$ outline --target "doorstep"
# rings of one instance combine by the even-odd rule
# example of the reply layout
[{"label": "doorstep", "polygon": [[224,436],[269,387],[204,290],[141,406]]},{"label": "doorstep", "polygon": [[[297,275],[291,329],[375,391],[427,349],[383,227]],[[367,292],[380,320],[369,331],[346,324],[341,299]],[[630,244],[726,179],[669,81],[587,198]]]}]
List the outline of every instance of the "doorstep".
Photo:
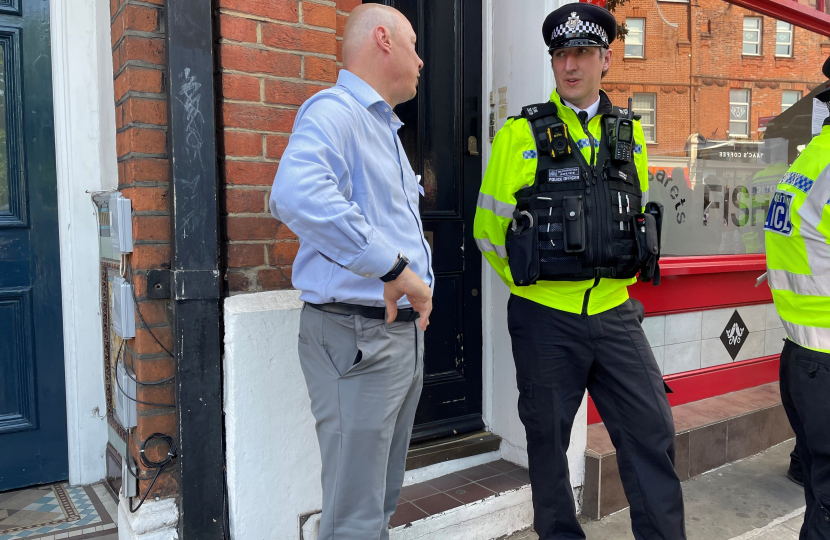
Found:
[{"label": "doorstep", "polygon": [[397,508],[390,521],[391,539],[425,538],[460,539],[466,540],[490,539],[509,534],[527,527],[532,518],[532,509],[528,470],[504,460],[498,460],[442,476],[420,483],[407,486],[402,489]]},{"label": "doorstep", "polygon": [[[676,433],[676,470],[681,482],[724,465],[753,455],[794,437],[782,405],[778,382],[767,384],[687,404],[672,407]],[[604,424],[597,424],[588,427],[582,515],[592,519],[598,519],[628,507],[618,470],[615,450]]]}]

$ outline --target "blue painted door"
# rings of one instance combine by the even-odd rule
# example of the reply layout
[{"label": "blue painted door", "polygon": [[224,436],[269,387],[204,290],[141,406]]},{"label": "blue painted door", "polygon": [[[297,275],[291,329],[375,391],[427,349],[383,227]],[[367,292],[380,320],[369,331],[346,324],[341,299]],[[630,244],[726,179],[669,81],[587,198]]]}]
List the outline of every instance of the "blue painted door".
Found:
[{"label": "blue painted door", "polygon": [[0,491],[30,485],[68,479],[68,469],[57,206],[48,0],[0,0]]}]

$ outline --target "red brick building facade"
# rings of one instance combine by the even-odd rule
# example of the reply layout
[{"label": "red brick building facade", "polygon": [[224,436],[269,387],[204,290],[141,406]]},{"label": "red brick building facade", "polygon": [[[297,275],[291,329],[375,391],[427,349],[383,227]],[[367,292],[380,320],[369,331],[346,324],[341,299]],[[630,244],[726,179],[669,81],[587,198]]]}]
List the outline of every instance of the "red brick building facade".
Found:
[{"label": "red brick building facade", "polygon": [[[214,15],[217,62],[217,116],[220,183],[220,224],[225,294],[291,288],[291,267],[298,248],[297,236],[272,217],[268,208],[269,193],[283,151],[287,144],[297,109],[308,97],[336,81],[343,31],[348,14],[361,0],[218,0]],[[110,0],[110,7],[116,119],[119,191],[132,201],[134,250],[129,259],[139,309],[147,325],[137,321],[136,338],[125,341],[125,364],[133,368],[138,381],[159,381],[176,375],[175,359],[166,351],[173,351],[171,300],[151,299],[147,293],[147,271],[171,268],[169,189],[167,86],[164,18],[165,0]],[[130,454],[138,462],[140,443],[156,432],[176,437],[178,424],[174,407],[139,404],[137,425],[130,440]],[[174,381],[161,385],[138,385],[137,400],[159,404],[175,403]],[[167,467],[154,484],[148,498],[175,496],[179,490],[176,467]],[[146,454],[151,460],[161,461],[169,448],[157,438],[147,443]],[[138,493],[145,494],[150,482],[141,480]]]},{"label": "red brick building facade", "polygon": [[219,60],[221,71],[220,104],[222,176],[225,199],[224,230],[227,290],[231,293],[291,288],[291,267],[299,246],[296,236],[285,226],[273,219],[268,208],[269,194],[281,155],[287,144],[297,109],[315,92],[335,84],[345,22],[350,10],[360,4],[360,0],[315,1],[303,0],[220,0],[218,15]]},{"label": "red brick building facade", "polygon": [[[659,2],[656,9],[653,1],[631,0],[616,10],[615,16],[621,24],[630,19],[645,19],[643,58],[625,56],[625,42],[618,41],[613,44],[614,65],[602,85],[613,101],[622,106],[633,93],[653,94],[656,98],[656,137],[649,147],[649,154],[682,156],[689,135],[696,133],[708,139],[726,139],[730,120],[730,90],[743,89],[750,91],[749,139],[758,140],[758,118],[776,116],[782,112],[782,91],[795,90],[805,96],[822,81],[820,66],[830,52],[830,39],[798,27],[793,28],[791,56],[776,56],[776,20],[720,0],[692,0],[688,2]],[[744,17],[761,18],[760,55],[743,54]]]}]

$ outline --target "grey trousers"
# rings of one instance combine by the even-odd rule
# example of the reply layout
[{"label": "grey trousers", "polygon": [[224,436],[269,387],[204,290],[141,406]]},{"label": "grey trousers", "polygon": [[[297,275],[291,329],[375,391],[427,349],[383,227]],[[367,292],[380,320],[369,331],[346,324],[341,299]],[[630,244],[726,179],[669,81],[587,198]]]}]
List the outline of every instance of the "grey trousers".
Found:
[{"label": "grey trousers", "polygon": [[319,540],[388,540],[388,521],[395,511],[404,476],[406,456],[423,381],[423,333],[414,321],[388,324],[384,321],[361,317],[329,314],[305,305],[302,312],[299,336],[299,355],[310,398],[322,460],[322,484],[323,498]]}]

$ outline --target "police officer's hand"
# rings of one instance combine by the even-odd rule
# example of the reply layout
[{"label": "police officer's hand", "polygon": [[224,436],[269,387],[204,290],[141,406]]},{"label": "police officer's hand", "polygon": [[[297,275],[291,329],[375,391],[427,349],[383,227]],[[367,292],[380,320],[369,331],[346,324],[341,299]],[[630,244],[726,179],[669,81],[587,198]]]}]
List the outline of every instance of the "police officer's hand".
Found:
[{"label": "police officer's hand", "polygon": [[399,299],[406,295],[413,309],[420,314],[419,325],[424,332],[429,324],[429,318],[432,308],[432,292],[429,286],[418,277],[410,268],[406,267],[397,279],[385,283],[383,295],[387,310],[388,318],[387,322],[390,323],[394,321],[397,315],[397,303]]}]

